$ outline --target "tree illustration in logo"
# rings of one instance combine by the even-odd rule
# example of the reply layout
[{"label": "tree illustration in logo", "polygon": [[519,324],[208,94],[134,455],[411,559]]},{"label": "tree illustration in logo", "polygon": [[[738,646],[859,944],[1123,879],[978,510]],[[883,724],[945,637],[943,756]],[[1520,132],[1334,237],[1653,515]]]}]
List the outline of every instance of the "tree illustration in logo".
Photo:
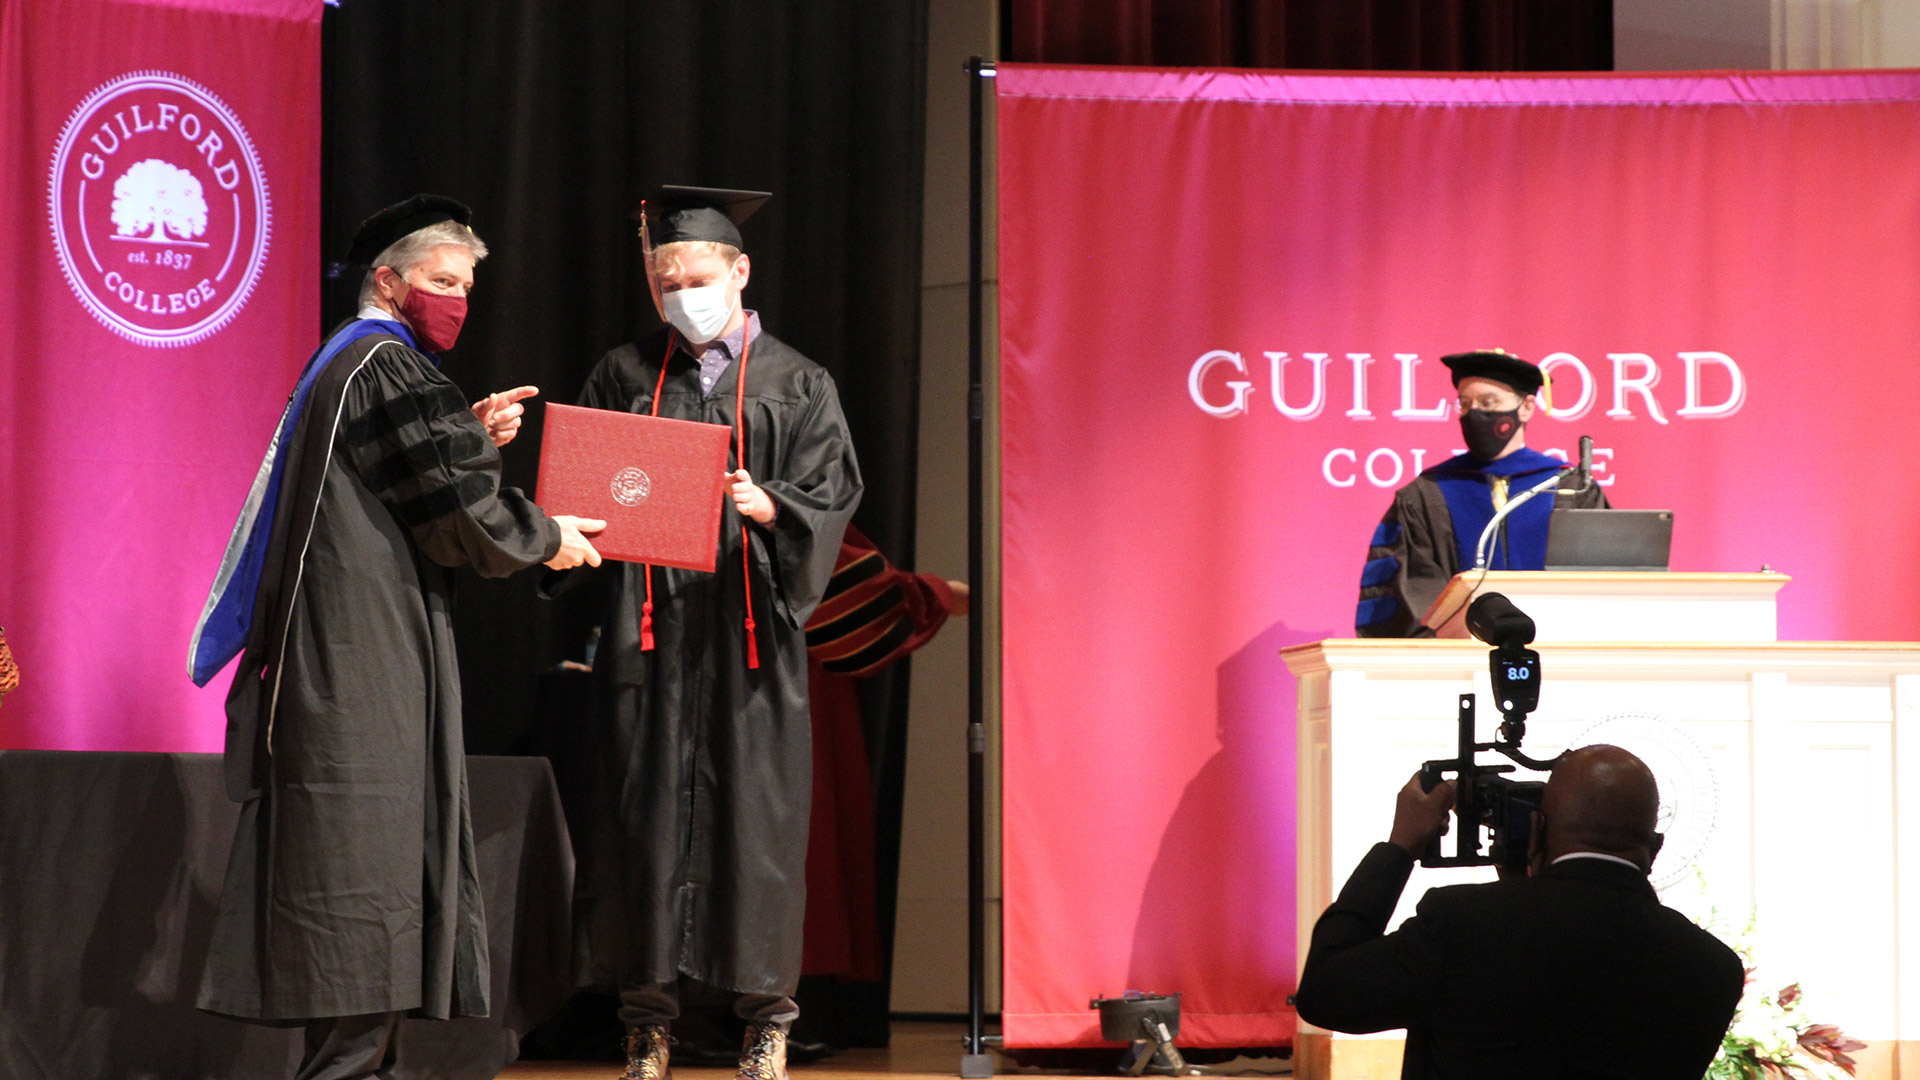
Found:
[{"label": "tree illustration in logo", "polygon": [[208,221],[208,208],[200,181],[189,172],[160,159],[146,159],[134,164],[115,182],[111,218],[120,236],[132,238],[151,229],[150,235],[140,238],[149,242],[168,243],[200,236],[205,233]]}]

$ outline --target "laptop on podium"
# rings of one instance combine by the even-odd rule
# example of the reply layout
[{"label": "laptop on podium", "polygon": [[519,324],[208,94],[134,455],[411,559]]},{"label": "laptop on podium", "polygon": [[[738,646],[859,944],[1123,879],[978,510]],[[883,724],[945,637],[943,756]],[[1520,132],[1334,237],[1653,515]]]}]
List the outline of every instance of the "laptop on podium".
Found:
[{"label": "laptop on podium", "polygon": [[1663,571],[1669,569],[1673,514],[1667,510],[1582,509],[1554,509],[1551,514],[1544,570],[1553,571]]}]

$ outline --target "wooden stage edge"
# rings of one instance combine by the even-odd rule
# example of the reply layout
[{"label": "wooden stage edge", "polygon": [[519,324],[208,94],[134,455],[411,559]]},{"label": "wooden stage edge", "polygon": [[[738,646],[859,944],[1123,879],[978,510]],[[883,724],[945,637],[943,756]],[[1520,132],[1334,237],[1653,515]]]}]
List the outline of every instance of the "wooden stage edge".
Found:
[{"label": "wooden stage edge", "polygon": [[[1397,1038],[1350,1038],[1334,1040],[1323,1034],[1302,1032],[1295,1048],[1296,1075],[1305,1078],[1327,1078],[1331,1080],[1396,1080],[1400,1075],[1402,1041]],[[1867,1049],[1853,1052],[1858,1080],[1913,1080],[1920,1077],[1920,1040],[1871,1040]]]},{"label": "wooden stage edge", "polygon": [[[791,1067],[795,1080],[857,1080],[876,1076],[957,1077],[965,1024],[922,1021],[894,1021],[892,1028],[892,1046],[887,1049],[857,1049],[844,1051],[815,1063]],[[545,1061],[521,1061],[510,1066],[499,1075],[505,1080],[618,1080],[623,1066],[608,1062],[581,1063]],[[672,1066],[675,1080],[734,1080],[734,1069]]]},{"label": "wooden stage edge", "polygon": [[[897,1020],[892,1023],[892,1046],[887,1049],[859,1049],[844,1051],[815,1063],[790,1068],[794,1080],[872,1080],[877,1077],[920,1078],[927,1080],[957,1077],[965,1023]],[[521,1061],[501,1072],[501,1080],[618,1080],[623,1067],[610,1062]],[[1117,1077],[1117,1068],[1083,1072],[1017,1066],[1007,1058],[994,1055],[996,1076],[1051,1074]],[[734,1069],[674,1066],[674,1080],[734,1080]],[[1264,1080],[1278,1073],[1265,1070],[1259,1075],[1246,1074],[1250,1080]],[[1274,1071],[1276,1063],[1260,1059],[1260,1069]],[[1117,1066],[1120,1050],[1115,1048],[1113,1061]],[[1278,1069],[1285,1070],[1285,1061],[1278,1063]]]},{"label": "wooden stage edge", "polygon": [[[957,1076],[964,1024],[897,1020],[893,1027],[893,1046],[887,1050],[863,1049],[846,1051],[816,1063],[791,1068],[795,1080],[866,1080],[878,1076],[948,1078]],[[1393,1080],[1399,1076],[1400,1042],[1396,1039],[1350,1039],[1330,1048],[1324,1035],[1302,1034],[1296,1075]],[[1875,1040],[1867,1050],[1855,1052],[1860,1080],[1913,1080],[1920,1077],[1920,1041]],[[618,1080],[622,1067],[610,1062],[521,1061],[499,1074],[506,1080]],[[677,1080],[733,1080],[733,1069],[674,1067]],[[1003,1059],[996,1058],[997,1075],[1035,1074],[1041,1070],[1015,1068]],[[1085,1074],[1111,1076],[1112,1072]]]}]

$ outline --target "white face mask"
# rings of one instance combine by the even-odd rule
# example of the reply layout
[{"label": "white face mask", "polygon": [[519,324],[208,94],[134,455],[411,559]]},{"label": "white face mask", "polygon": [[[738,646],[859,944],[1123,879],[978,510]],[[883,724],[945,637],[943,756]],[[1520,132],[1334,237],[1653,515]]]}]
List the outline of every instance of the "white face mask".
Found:
[{"label": "white face mask", "polygon": [[724,279],[711,285],[682,289],[662,295],[662,304],[668,322],[693,345],[704,345],[719,336],[726,326],[732,313],[732,305],[727,295],[728,280]]}]

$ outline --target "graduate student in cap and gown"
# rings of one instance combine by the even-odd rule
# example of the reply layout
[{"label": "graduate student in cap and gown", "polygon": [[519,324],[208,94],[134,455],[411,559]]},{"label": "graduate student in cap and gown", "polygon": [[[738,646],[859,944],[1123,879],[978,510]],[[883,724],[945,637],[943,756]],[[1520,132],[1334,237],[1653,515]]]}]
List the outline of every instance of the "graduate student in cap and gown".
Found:
[{"label": "graduate student in cap and gown", "polygon": [[559,569],[600,560],[587,537],[605,523],[544,514],[519,491],[501,486],[499,447],[515,437],[527,386],[472,403],[439,370],[438,354],[454,346],[484,243],[468,228],[469,208],[450,199],[422,194],[374,214],[357,231],[348,261],[368,267],[357,316],[339,327],[305,365],[243,507],[193,641],[189,674],[201,686],[237,655],[241,658],[227,698],[226,783],[241,810],[197,1004],[204,1010],[244,1019],[307,1027],[299,1080],[386,1076],[395,1060],[394,1029],[402,1014],[441,1019],[488,1012],[487,943],[468,807],[458,668],[451,634],[450,591],[457,567],[498,578],[540,563]]},{"label": "graduate student in cap and gown", "polygon": [[[741,299],[752,269],[738,227],[770,197],[764,193],[668,186],[643,204],[642,233],[648,280],[666,328],[608,352],[591,372],[579,402],[583,406],[725,425],[734,430],[715,572],[610,562],[595,575],[612,580],[595,678],[598,751],[576,886],[575,928],[582,983],[617,989],[627,1038],[627,1077],[658,1080],[668,1072],[668,1038],[683,978],[735,995],[735,1011],[749,1022],[738,1073],[743,1080],[777,1080],[785,1076],[786,1032],[799,1011],[792,998],[801,970],[805,867],[812,779],[805,624],[827,587],[846,526],[862,494],[861,478],[834,382],[825,370],[764,329]],[[553,589],[570,587],[587,574],[575,570]]]},{"label": "graduate student in cap and gown", "polygon": [[[1374,532],[1362,574],[1355,630],[1359,637],[1418,637],[1423,616],[1453,575],[1475,566],[1475,547],[1484,529],[1507,501],[1567,466],[1565,462],[1525,446],[1526,427],[1541,406],[1536,396],[1546,382],[1540,368],[1503,350],[1482,350],[1443,356],[1458,394],[1459,420],[1467,451],[1428,469],[1399,490]],[[1543,570],[1551,509],[1607,507],[1607,499],[1597,485],[1577,493],[1536,496],[1515,509],[1506,519],[1488,562],[1493,570]]]}]

